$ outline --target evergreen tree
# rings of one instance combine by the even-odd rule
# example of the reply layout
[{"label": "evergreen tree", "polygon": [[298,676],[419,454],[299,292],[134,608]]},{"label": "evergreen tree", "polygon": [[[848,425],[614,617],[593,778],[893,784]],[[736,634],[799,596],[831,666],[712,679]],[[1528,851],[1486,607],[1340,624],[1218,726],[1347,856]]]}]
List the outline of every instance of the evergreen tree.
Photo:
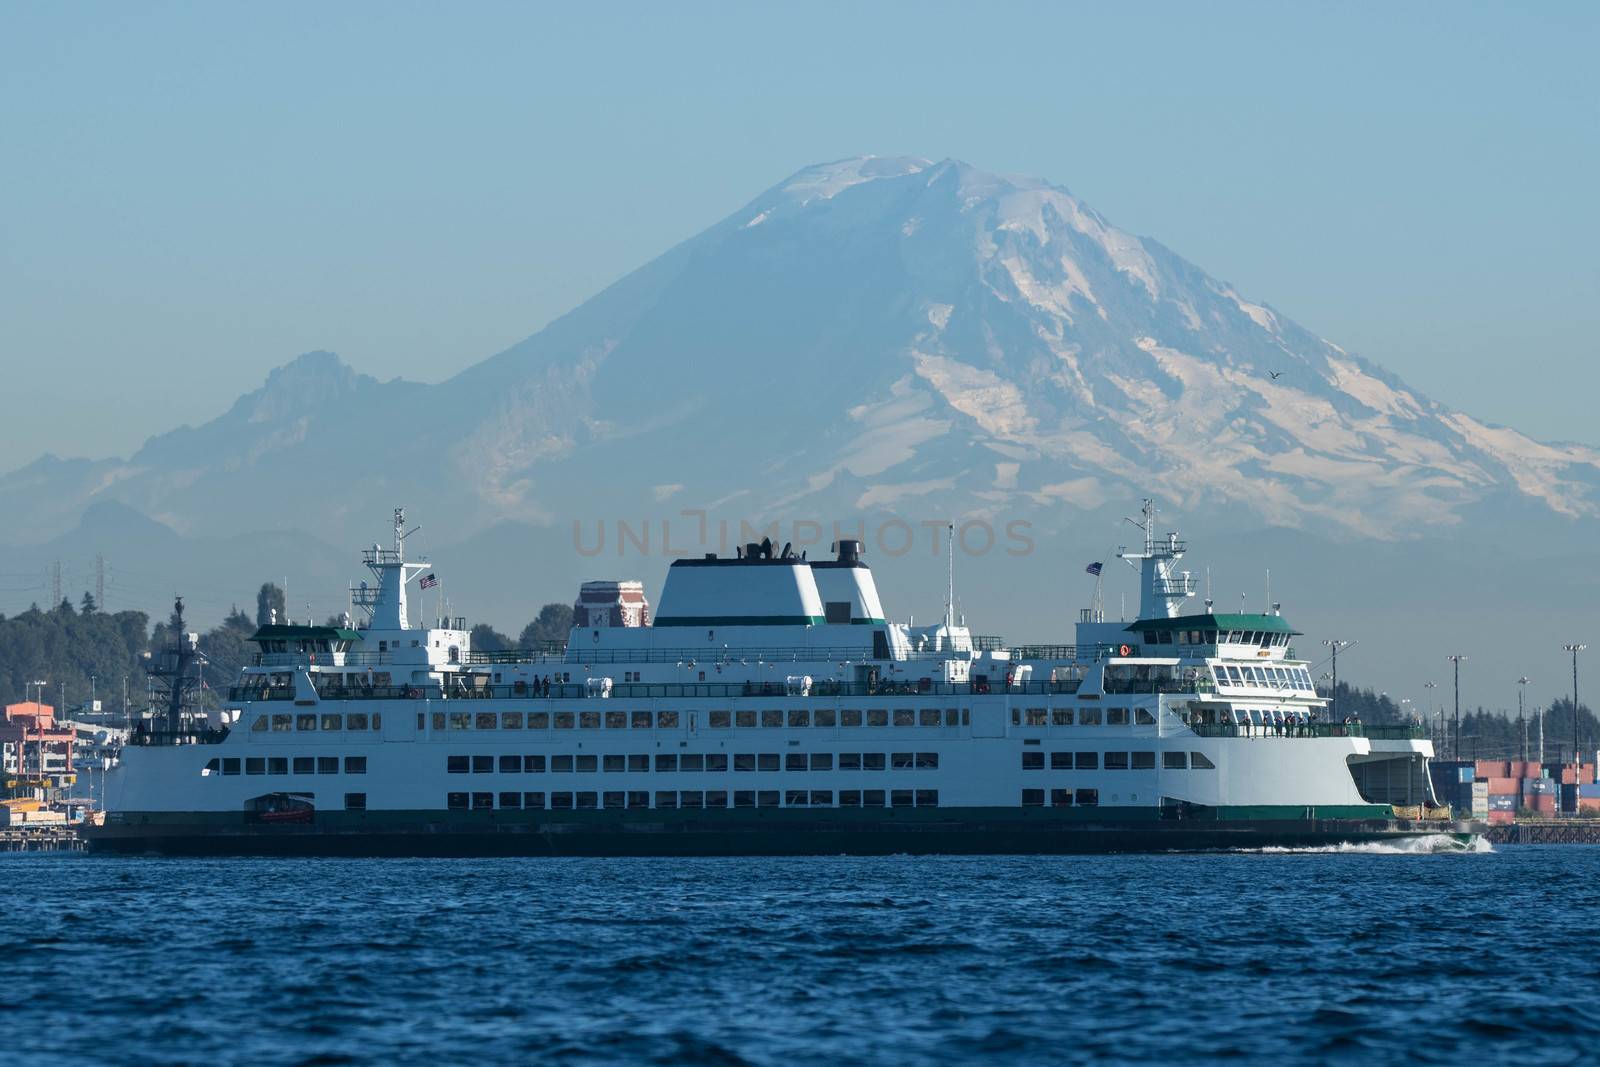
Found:
[{"label": "evergreen tree", "polygon": [[88,615],[96,613],[98,609],[97,603],[93,595],[86,590],[83,594],[80,609],[81,614]]},{"label": "evergreen tree", "polygon": [[281,622],[287,618],[285,591],[271,582],[262,583],[257,595],[256,623],[258,627],[269,625],[272,620],[272,611],[276,609],[277,617]]},{"label": "evergreen tree", "polygon": [[560,603],[548,603],[542,607],[537,617],[524,628],[518,639],[518,648],[534,648],[548,642],[566,643],[574,620],[574,611],[571,605]]}]

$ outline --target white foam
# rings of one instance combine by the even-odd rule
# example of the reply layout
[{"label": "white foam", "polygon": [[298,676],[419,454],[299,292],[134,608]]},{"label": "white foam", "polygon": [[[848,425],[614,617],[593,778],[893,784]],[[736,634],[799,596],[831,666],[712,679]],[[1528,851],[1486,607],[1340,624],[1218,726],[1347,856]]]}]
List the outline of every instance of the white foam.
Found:
[{"label": "white foam", "polygon": [[1454,853],[1493,853],[1493,846],[1485,839],[1478,835],[1465,842],[1445,833],[1378,841],[1346,842],[1322,846],[1288,847],[1270,846],[1261,848],[1229,850],[1243,853],[1266,854],[1361,854],[1384,855],[1416,855]]}]

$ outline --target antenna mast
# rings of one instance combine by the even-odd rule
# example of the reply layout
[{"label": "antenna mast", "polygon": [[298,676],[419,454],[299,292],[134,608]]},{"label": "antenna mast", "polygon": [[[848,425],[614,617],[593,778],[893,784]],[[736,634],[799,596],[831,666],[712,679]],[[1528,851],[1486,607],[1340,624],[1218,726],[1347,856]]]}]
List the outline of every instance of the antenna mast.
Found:
[{"label": "antenna mast", "polygon": [[948,575],[947,602],[945,622],[947,632],[955,626],[954,599],[954,526],[953,522],[947,525],[947,561]]}]

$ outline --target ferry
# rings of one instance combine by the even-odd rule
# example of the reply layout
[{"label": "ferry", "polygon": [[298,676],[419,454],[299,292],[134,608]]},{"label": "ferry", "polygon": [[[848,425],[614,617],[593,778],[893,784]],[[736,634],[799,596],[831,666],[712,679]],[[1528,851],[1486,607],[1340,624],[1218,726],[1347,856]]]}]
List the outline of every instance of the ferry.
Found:
[{"label": "ferry", "polygon": [[1431,744],[1418,726],[1368,725],[1332,713],[1276,604],[1259,613],[1192,610],[1196,579],[1177,567],[1187,548],[1175,533],[1157,535],[1155,503],[1143,504],[1143,544],[1116,554],[1139,573],[1139,615],[1134,622],[1106,620],[1100,583],[1069,644],[1020,646],[972,633],[956,610],[953,581],[942,620],[930,626],[890,621],[858,540],[838,540],[823,560],[765,540],[719,555],[674,560],[654,610],[637,580],[583,582],[565,644],[512,651],[474,650],[465,618],[414,624],[408,591],[434,584],[427,561],[406,558],[404,509],[393,514],[393,541],[362,552],[373,580],[354,588],[343,626],[272,620],[252,637],[258,649],[217,711],[186,711],[192,635],[158,665],[171,706],[141,723],[107,777],[105,817],[85,831],[92,850],[124,853],[451,856],[525,855],[1032,854],[1321,846],[1441,835],[1469,843],[1480,827],[1451,820],[1430,789]]}]

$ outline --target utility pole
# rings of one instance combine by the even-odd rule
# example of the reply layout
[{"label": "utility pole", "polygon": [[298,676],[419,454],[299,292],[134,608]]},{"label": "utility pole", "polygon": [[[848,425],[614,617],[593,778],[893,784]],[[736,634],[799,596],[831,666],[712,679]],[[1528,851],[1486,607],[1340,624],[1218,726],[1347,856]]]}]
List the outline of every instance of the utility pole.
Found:
[{"label": "utility pole", "polygon": [[1459,689],[1459,664],[1469,657],[1462,655],[1450,655],[1445,658],[1453,663],[1454,681],[1454,742],[1452,748],[1454,758],[1459,760],[1461,755],[1460,742],[1460,712]]},{"label": "utility pole", "polygon": [[105,563],[103,554],[97,554],[96,559],[96,606],[98,611],[105,612]]},{"label": "utility pole", "polygon": [[58,560],[52,562],[50,571],[51,575],[52,590],[51,611],[59,608],[63,597],[62,590],[62,563]]},{"label": "utility pole", "polygon": [[[1433,692],[1437,687],[1437,683],[1431,680],[1423,683],[1424,688],[1428,690],[1427,703],[1430,707],[1434,707],[1435,695]],[[1423,719],[1425,723],[1431,722],[1433,715],[1431,711],[1425,711],[1423,715]],[[1444,739],[1442,731],[1442,723],[1441,721],[1439,740],[1442,746]]]},{"label": "utility pole", "polygon": [[1578,653],[1587,648],[1586,644],[1576,643],[1563,645],[1564,650],[1572,654],[1573,699],[1572,715],[1574,752],[1573,757],[1575,766],[1574,775],[1576,782],[1582,762],[1579,746],[1578,689]]},{"label": "utility pole", "polygon": [[1517,680],[1519,687],[1518,693],[1519,699],[1519,725],[1521,729],[1521,753],[1520,757],[1523,762],[1527,762],[1528,748],[1527,724],[1525,718],[1525,688],[1530,679],[1524,675]]},{"label": "utility pole", "polygon": [[1350,642],[1337,639],[1327,639],[1322,642],[1332,650],[1332,682],[1331,695],[1332,701],[1330,713],[1330,718],[1337,723],[1337,657],[1341,648],[1348,646]]}]

